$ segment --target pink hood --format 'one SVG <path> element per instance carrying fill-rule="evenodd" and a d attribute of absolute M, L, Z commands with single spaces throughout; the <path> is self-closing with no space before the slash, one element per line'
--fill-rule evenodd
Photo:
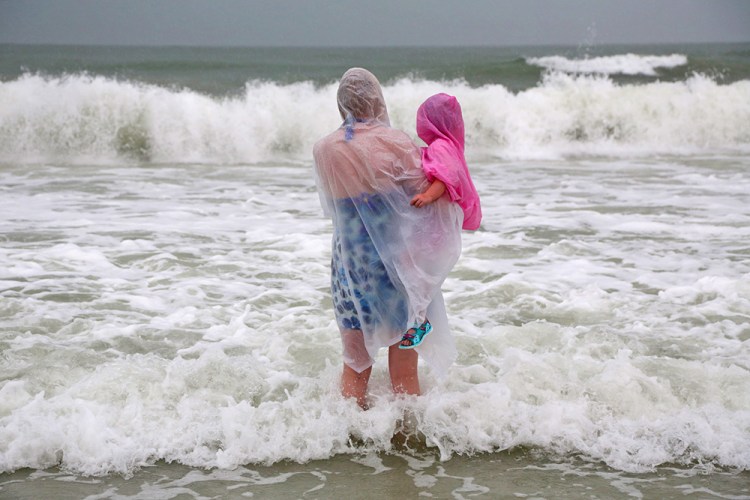
<path fill-rule="evenodd" d="M 417 135 L 429 145 L 422 149 L 422 168 L 429 181 L 437 179 L 444 183 L 451 199 L 461 207 L 464 213 L 463 229 L 474 230 L 479 227 L 482 216 L 479 196 L 471 179 L 464 155 L 464 126 L 460 104 L 455 97 L 442 93 L 430 97 L 421 105 L 417 112 Z"/>

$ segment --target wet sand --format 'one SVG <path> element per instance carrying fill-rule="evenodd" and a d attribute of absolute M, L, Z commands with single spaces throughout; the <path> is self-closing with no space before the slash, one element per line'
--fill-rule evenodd
<path fill-rule="evenodd" d="M 386 454 L 339 455 L 330 459 L 301 464 L 288 462 L 265 466 L 250 465 L 231 470 L 209 470 L 161 462 L 138 471 L 132 476 L 83 477 L 53 469 L 44 471 L 22 470 L 0 476 L 0 498 L 29 499 L 50 498 L 65 499 L 82 498 L 91 499 L 114 498 L 141 499 L 205 498 L 272 498 L 276 499 L 327 498 L 371 499 L 376 498 L 586 498 L 595 499 L 618 498 L 720 498 L 737 499 L 750 498 L 750 472 L 735 472 L 710 468 L 661 467 L 651 473 L 632 474 L 576 459 L 557 459 L 527 450 L 464 457 L 458 456 L 442 463 L 436 453 L 404 450 Z"/>

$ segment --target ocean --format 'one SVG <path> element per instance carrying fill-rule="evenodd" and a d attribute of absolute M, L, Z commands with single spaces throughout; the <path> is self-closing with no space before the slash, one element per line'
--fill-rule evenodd
<path fill-rule="evenodd" d="M 721 45 L 434 48 L 255 48 L 0 46 L 0 498 L 474 498 L 750 498 L 750 44 Z M 415 138 L 415 109 L 437 91 L 456 95 L 464 110 L 469 167 L 483 203 L 482 228 L 463 234 L 463 255 L 442 288 L 460 357 L 443 380 L 420 365 L 423 396 L 395 397 L 390 390 L 384 351 L 374 367 L 367 412 L 340 396 L 341 347 L 329 293 L 331 224 L 323 217 L 312 175 L 312 145 L 341 124 L 335 101 L 336 80 L 350 66 L 367 67 L 381 79 L 392 123 Z"/>

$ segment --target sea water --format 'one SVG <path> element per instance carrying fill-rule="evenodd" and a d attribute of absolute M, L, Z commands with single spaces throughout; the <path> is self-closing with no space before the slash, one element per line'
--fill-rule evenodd
<path fill-rule="evenodd" d="M 33 498 L 40 495 L 145 498 L 252 496 L 283 498 L 367 495 L 593 497 L 630 496 L 746 498 L 750 494 L 750 45 L 657 47 L 354 50 L 111 48 L 2 46 L 0 108 L 0 496 Z M 335 102 L 336 79 L 347 66 L 366 66 L 380 76 L 393 124 L 414 136 L 414 110 L 432 92 L 454 93 L 464 107 L 470 168 L 484 206 L 481 230 L 465 233 L 463 254 L 443 288 L 460 357 L 444 380 L 420 367 L 423 396 L 402 399 L 391 394 L 383 352 L 374 367 L 368 412 L 338 395 L 342 350 L 329 299 L 330 223 L 322 215 L 311 172 L 311 145 L 340 124 Z"/>

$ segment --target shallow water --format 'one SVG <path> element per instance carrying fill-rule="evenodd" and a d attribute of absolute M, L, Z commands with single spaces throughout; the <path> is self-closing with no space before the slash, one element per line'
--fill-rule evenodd
<path fill-rule="evenodd" d="M 459 359 L 445 380 L 437 380 L 422 366 L 423 397 L 399 401 L 390 394 L 382 355 L 374 371 L 368 413 L 338 396 L 340 348 L 328 294 L 329 224 L 321 215 L 308 165 L 291 163 L 248 166 L 182 165 L 43 166 L 3 165 L 0 169 L 2 237 L 0 248 L 0 379 L 0 459 L 6 491 L 20 478 L 34 487 L 67 481 L 68 474 L 24 471 L 62 466 L 80 487 L 117 488 L 134 496 L 142 485 L 169 484 L 183 477 L 240 474 L 237 485 L 249 481 L 256 464 L 277 464 L 260 474 L 289 478 L 292 497 L 322 484 L 314 471 L 353 467 L 350 456 L 375 455 L 385 462 L 413 460 L 392 454 L 391 438 L 405 415 L 423 435 L 432 475 L 472 476 L 468 470 L 484 470 L 491 490 L 503 487 L 506 474 L 542 473 L 523 494 L 545 496 L 546 475 L 559 476 L 559 460 L 567 464 L 566 481 L 580 480 L 604 498 L 614 482 L 672 488 L 675 494 L 726 482 L 725 494 L 746 495 L 741 485 L 750 466 L 750 180 L 746 156 L 716 156 L 479 163 L 472 170 L 486 211 L 482 230 L 465 234 L 463 256 L 444 286 L 449 314 L 459 345 Z M 520 469 L 506 469 L 507 451 L 522 448 L 533 450 Z M 415 469 L 401 465 L 390 471 L 412 489 Z M 461 487 L 439 479 L 439 497 Z M 116 474 L 133 474 L 136 479 L 120 482 Z M 150 467 L 161 460 L 175 465 Z"/>
<path fill-rule="evenodd" d="M 532 498 L 541 499 L 582 498 L 597 499 L 620 498 L 658 498 L 735 499 L 750 498 L 750 473 L 708 468 L 701 470 L 665 466 L 652 473 L 627 473 L 577 459 L 552 459 L 524 451 L 454 458 L 447 462 L 440 462 L 434 454 L 404 450 L 387 454 L 339 455 L 330 459 L 302 464 L 285 462 L 269 466 L 242 466 L 232 470 L 206 470 L 174 464 L 159 463 L 141 470 L 133 476 L 85 477 L 55 470 L 43 471 L 24 470 L 0 476 L 0 496 L 19 500 L 46 497 L 94 500 L 98 498 L 126 499 L 219 498 L 269 498 L 282 499 L 346 497 L 356 499 L 383 498 Z"/>
<path fill-rule="evenodd" d="M 680 46 L 342 50 L 65 47 L 0 46 L 0 165 L 0 498 L 155 498 L 388 496 L 578 498 L 750 498 L 750 104 L 748 45 Z M 401 399 L 391 395 L 382 354 L 374 368 L 368 412 L 339 397 L 340 347 L 329 296 L 330 224 L 322 216 L 312 180 L 310 152 L 314 141 L 339 125 L 334 82 L 349 65 L 370 67 L 382 80 L 393 125 L 414 135 L 414 112 L 435 91 L 455 94 L 464 108 L 470 166 L 486 214 L 480 231 L 464 234 L 464 255 L 443 287 L 460 357 L 444 381 L 421 365 L 422 397 Z M 405 427 L 421 437 L 411 451 L 396 447 L 391 439 Z"/>

